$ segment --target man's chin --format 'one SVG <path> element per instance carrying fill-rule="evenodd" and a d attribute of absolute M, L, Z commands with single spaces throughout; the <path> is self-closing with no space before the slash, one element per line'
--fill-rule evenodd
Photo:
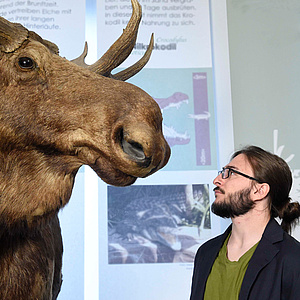
<path fill-rule="evenodd" d="M 246 214 L 247 212 L 253 208 L 254 204 L 254 202 L 249 198 L 251 190 L 251 188 L 241 190 L 232 194 L 231 194 L 226 195 L 226 197 L 216 197 L 216 199 L 212 205 L 211 208 L 212 212 L 217 215 L 223 218 L 232 218 Z"/>
<path fill-rule="evenodd" d="M 231 218 L 232 216 L 231 208 L 227 205 L 222 202 L 219 202 L 215 200 L 211 206 L 211 209 L 214 214 L 220 217 L 225 218 Z"/>

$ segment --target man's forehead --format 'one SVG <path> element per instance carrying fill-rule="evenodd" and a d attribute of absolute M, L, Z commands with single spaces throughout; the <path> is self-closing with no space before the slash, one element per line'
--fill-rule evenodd
<path fill-rule="evenodd" d="M 243 154 L 240 154 L 235 157 L 224 167 L 229 168 L 230 168 L 238 170 L 246 171 L 251 170 L 252 172 L 252 168 L 248 160 L 247 156 Z"/>

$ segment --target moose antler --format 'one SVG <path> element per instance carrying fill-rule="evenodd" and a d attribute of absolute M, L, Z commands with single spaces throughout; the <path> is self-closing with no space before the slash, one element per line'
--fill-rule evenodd
<path fill-rule="evenodd" d="M 150 58 L 153 47 L 154 42 L 153 33 L 151 36 L 149 46 L 143 57 L 133 65 L 120 72 L 115 74 L 111 74 L 111 71 L 120 65 L 129 56 L 133 49 L 136 41 L 139 24 L 141 20 L 142 14 L 141 6 L 137 0 L 131 0 L 133 10 L 132 11 L 132 15 L 128 23 L 121 36 L 117 40 L 98 61 L 91 65 L 87 65 L 84 61 L 88 51 L 87 42 L 85 45 L 83 53 L 77 58 L 71 61 L 94 72 L 100 75 L 124 81 L 135 75 L 137 73 L 144 67 Z"/>

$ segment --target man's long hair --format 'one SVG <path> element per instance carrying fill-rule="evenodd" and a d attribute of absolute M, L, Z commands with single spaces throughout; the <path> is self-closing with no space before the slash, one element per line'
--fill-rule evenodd
<path fill-rule="evenodd" d="M 232 154 L 232 159 L 240 154 L 244 154 L 247 158 L 254 172 L 254 177 L 258 179 L 262 183 L 266 183 L 271 187 L 268 195 L 270 200 L 270 209 L 271 217 L 279 217 L 282 221 L 281 225 L 284 230 L 289 233 L 294 225 L 299 221 L 300 213 L 300 206 L 298 202 L 291 202 L 289 195 L 292 185 L 292 175 L 288 164 L 280 157 L 255 146 L 248 146 Z"/>

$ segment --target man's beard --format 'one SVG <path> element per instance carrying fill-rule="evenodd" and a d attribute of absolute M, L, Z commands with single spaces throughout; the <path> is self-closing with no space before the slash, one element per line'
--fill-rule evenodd
<path fill-rule="evenodd" d="M 234 193 L 228 194 L 228 196 L 223 198 L 225 199 L 221 202 L 217 202 L 216 204 L 216 200 L 211 206 L 212 212 L 217 215 L 223 218 L 233 218 L 245 214 L 252 209 L 254 205 L 254 200 L 253 202 L 250 198 L 251 188 L 249 188 Z"/>

